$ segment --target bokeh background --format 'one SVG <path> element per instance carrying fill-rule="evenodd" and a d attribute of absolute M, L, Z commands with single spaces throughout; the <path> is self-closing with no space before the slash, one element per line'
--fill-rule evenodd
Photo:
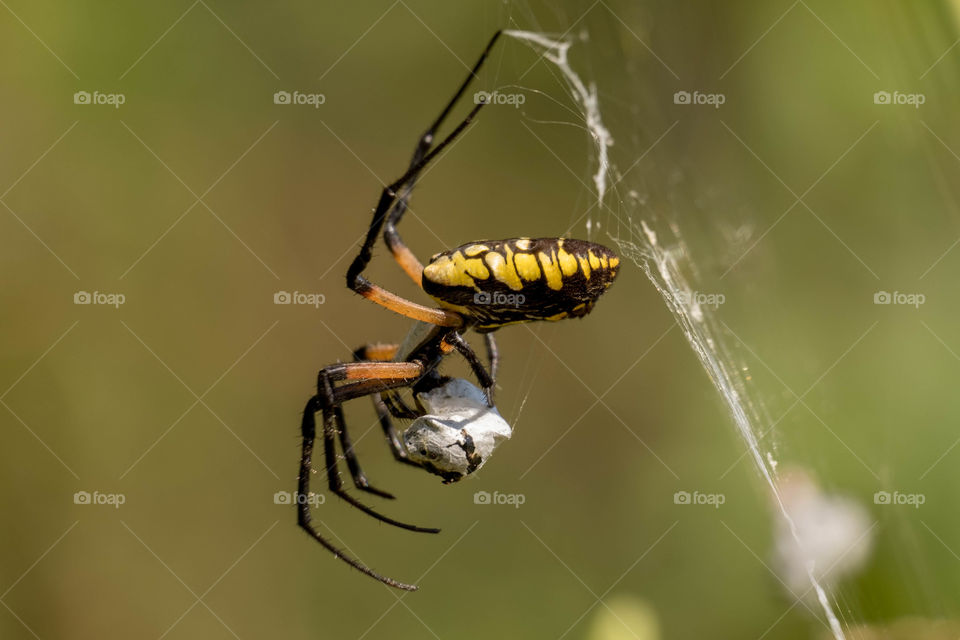
<path fill-rule="evenodd" d="M 956 285 L 960 259 L 957 5 L 949 2 L 461 2 L 269 3 L 52 4 L 5 0 L 0 8 L 0 228 L 2 360 L 0 375 L 0 638 L 803 638 L 956 637 L 960 578 L 960 520 L 957 516 L 960 337 Z M 781 568 L 782 517 L 723 400 L 639 260 L 627 260 L 616 285 L 585 321 L 506 329 L 499 334 L 503 362 L 497 400 L 516 433 L 476 478 L 451 486 L 393 462 L 366 401 L 345 411 L 369 477 L 399 498 L 379 508 L 401 519 L 444 529 L 435 537 L 384 526 L 330 497 L 314 511 L 327 532 L 372 567 L 422 587 L 416 594 L 396 593 L 337 562 L 296 528 L 293 508 L 274 499 L 296 486 L 299 414 L 321 366 L 344 358 L 363 341 L 398 341 L 409 323 L 348 293 L 342 279 L 382 185 L 401 174 L 415 142 L 497 28 L 532 30 L 571 41 L 570 65 L 597 93 L 602 120 L 614 139 L 606 199 L 596 206 L 596 148 L 557 69 L 516 39 L 503 39 L 474 87 L 525 96 L 523 106 L 490 105 L 462 139 L 424 176 L 401 231 L 420 257 L 475 239 L 569 234 L 644 253 L 643 221 L 683 264 L 698 292 L 723 302 L 700 310 L 720 332 L 713 350 L 739 374 L 767 468 L 800 473 L 867 524 L 863 536 L 842 529 L 822 543 L 840 559 L 850 544 L 858 560 L 822 577 L 836 629 L 807 589 L 794 589 Z M 371 270 L 375 281 L 412 297 L 419 295 L 381 248 Z M 323 295 L 320 306 L 273 304 L 279 290 Z M 274 104 L 278 90 L 323 95 L 322 105 Z M 829 533 L 843 517 L 814 509 L 804 526 Z M 75 92 L 123 95 L 123 105 L 74 103 Z M 78 292 L 123 295 L 123 304 L 74 304 Z M 880 291 L 924 297 L 922 304 L 874 304 Z M 722 105 L 676 103 L 682 92 L 724 96 Z M 677 503 L 683 492 L 722 497 L 722 506 Z M 478 490 L 505 496 L 523 505 L 474 503 Z M 914 504 L 883 504 L 882 491 L 910 498 Z M 123 504 L 77 504 L 76 493 Z M 883 104 L 883 91 L 916 104 Z"/>

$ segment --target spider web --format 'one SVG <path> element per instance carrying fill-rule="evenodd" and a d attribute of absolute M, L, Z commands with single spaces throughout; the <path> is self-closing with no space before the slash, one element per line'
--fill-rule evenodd
<path fill-rule="evenodd" d="M 617 116 L 612 126 L 605 123 L 604 90 L 582 69 L 591 69 L 591 56 L 596 55 L 597 42 L 617 37 L 612 33 L 595 34 L 584 19 L 571 34 L 547 34 L 537 31 L 511 30 L 505 34 L 529 46 L 553 69 L 566 88 L 568 102 L 579 114 L 578 122 L 589 142 L 593 202 L 583 223 L 589 236 L 602 235 L 596 240 L 613 242 L 624 256 L 643 271 L 659 292 L 727 408 L 729 421 L 747 447 L 749 456 L 795 548 L 794 552 L 834 639 L 846 638 L 829 587 L 817 577 L 824 568 L 815 566 L 814 555 L 805 550 L 806 539 L 798 530 L 778 472 L 774 447 L 762 437 L 776 427 L 767 412 L 761 392 L 753 385 L 749 365 L 735 353 L 736 338 L 718 317 L 715 307 L 697 303 L 696 293 L 699 289 L 698 257 L 684 239 L 688 228 L 681 211 L 685 208 L 698 213 L 703 205 L 687 195 L 694 187 L 682 170 L 644 172 L 648 179 L 637 177 L 629 170 L 643 162 L 646 151 L 638 145 L 640 124 Z M 610 151 L 616 143 L 622 151 L 617 157 L 629 167 L 621 172 Z M 535 22 L 526 3 L 514 3 L 518 13 Z M 624 83 L 643 84 L 624 69 L 618 79 Z M 651 176 L 659 176 L 665 186 L 659 186 Z M 695 228 L 691 232 L 702 235 L 703 230 Z"/>

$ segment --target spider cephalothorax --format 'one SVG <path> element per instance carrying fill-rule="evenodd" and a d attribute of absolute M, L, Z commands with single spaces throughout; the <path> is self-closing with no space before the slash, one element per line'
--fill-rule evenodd
<path fill-rule="evenodd" d="M 456 481 L 480 468 L 500 441 L 510 436 L 510 428 L 494 409 L 492 399 L 499 358 L 492 332 L 508 324 L 586 316 L 617 275 L 619 259 L 610 249 L 591 242 L 562 238 L 524 238 L 475 242 L 435 255 L 425 268 L 403 242 L 396 227 L 405 212 L 420 171 L 462 132 L 487 102 L 478 101 L 461 123 L 442 141 L 434 145 L 436 131 L 470 84 L 500 34 L 496 33 L 471 72 L 439 116 L 418 141 L 407 173 L 383 189 L 362 247 L 347 271 L 347 286 L 365 298 L 417 322 L 403 344 L 370 344 L 356 349 L 353 362 L 328 365 L 318 373 L 317 394 L 309 400 L 301 418 L 302 448 L 297 495 L 298 524 L 323 546 L 355 568 L 391 586 L 414 591 L 417 587 L 385 577 L 338 549 L 312 525 L 309 496 L 314 441 L 317 435 L 315 414 L 321 412 L 324 461 L 329 491 L 379 520 L 409 530 L 436 533 L 438 529 L 418 527 L 389 518 L 360 502 L 345 490 L 338 469 L 337 440 L 356 488 L 388 499 L 394 496 L 370 485 L 359 464 L 343 417 L 342 404 L 357 397 L 371 397 L 387 442 L 396 460 L 440 475 L 446 483 Z M 440 304 L 440 309 L 419 305 L 381 288 L 362 276 L 380 234 L 393 256 L 410 278 Z M 467 360 L 483 391 L 464 380 L 442 377 L 436 370 L 441 361 L 455 350 Z M 490 369 L 482 363 L 462 334 L 470 328 L 484 335 Z M 415 420 L 400 437 L 391 418 Z M 415 407 L 410 407 L 398 393 L 406 387 L 414 393 Z"/>

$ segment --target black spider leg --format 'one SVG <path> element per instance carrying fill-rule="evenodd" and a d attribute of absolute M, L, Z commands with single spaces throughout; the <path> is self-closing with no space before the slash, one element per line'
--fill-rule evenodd
<path fill-rule="evenodd" d="M 324 454 L 329 490 L 350 504 L 381 521 L 413 531 L 438 533 L 440 529 L 419 527 L 397 521 L 382 515 L 357 500 L 344 490 L 337 467 L 336 444 L 337 433 L 345 427 L 339 407 L 341 402 L 349 398 L 338 398 L 327 373 L 323 370 L 320 375 L 319 394 L 310 399 L 305 408 L 302 423 L 302 452 L 297 496 L 298 524 L 326 548 L 355 568 L 389 585 L 403 589 L 416 590 L 415 586 L 404 584 L 380 575 L 338 549 L 320 534 L 311 524 L 310 503 L 308 498 L 310 494 L 310 476 L 312 472 L 312 454 L 315 437 L 315 413 L 322 410 Z M 409 381 L 380 381 L 380 390 L 409 385 Z"/>
<path fill-rule="evenodd" d="M 498 372 L 500 359 L 499 352 L 493 332 L 489 332 L 484 334 L 486 349 L 490 367 L 489 374 L 495 385 Z"/>
<path fill-rule="evenodd" d="M 420 417 L 422 412 L 410 408 L 396 390 L 388 394 L 382 394 L 382 398 L 390 416 L 401 419 L 408 420 L 412 420 Z"/>
<path fill-rule="evenodd" d="M 302 452 L 298 483 L 297 503 L 298 525 L 314 539 L 338 558 L 359 571 L 390 586 L 410 591 L 418 590 L 415 585 L 400 582 L 376 572 L 336 547 L 313 526 L 308 497 L 310 493 L 310 476 L 312 472 L 312 455 L 315 436 L 315 412 L 322 410 L 321 396 L 313 396 L 306 405 L 302 421 Z M 327 410 L 324 414 L 324 431 L 334 428 L 332 422 L 332 414 Z"/>
<path fill-rule="evenodd" d="M 343 487 L 337 464 L 336 449 L 336 436 L 346 431 L 346 426 L 340 405 L 341 401 L 334 390 L 327 370 L 322 370 L 319 375 L 318 386 L 319 394 L 324 415 L 324 433 L 325 457 L 329 488 L 331 492 L 343 499 L 353 506 L 381 521 L 395 526 L 413 531 L 434 533 L 438 533 L 439 529 L 421 527 L 401 522 L 383 515 L 359 501 L 347 492 Z M 385 381 L 381 381 L 382 388 L 386 389 L 394 385 L 390 385 Z M 401 386 L 409 385 L 411 381 L 407 380 Z"/>
<path fill-rule="evenodd" d="M 337 466 L 336 444 L 337 432 L 344 428 L 343 422 L 337 419 L 343 415 L 337 410 L 341 402 L 350 398 L 338 398 L 326 372 L 321 372 L 319 393 L 308 401 L 302 419 L 302 447 L 297 496 L 298 525 L 323 546 L 354 568 L 390 586 L 408 590 L 416 590 L 415 586 L 399 582 L 379 574 L 337 548 L 313 527 L 309 499 L 313 448 L 316 435 L 315 413 L 320 411 L 323 415 L 324 458 L 327 472 L 328 486 L 331 492 L 345 500 L 350 504 L 379 520 L 398 527 L 420 532 L 438 533 L 440 529 L 420 527 L 400 522 L 382 515 L 355 499 L 343 488 Z M 380 382 L 380 390 L 409 385 L 409 381 L 392 380 Z"/>
<path fill-rule="evenodd" d="M 494 45 L 502 33 L 498 30 L 490 40 L 472 69 L 454 95 L 430 127 L 421 135 L 414 152 L 410 165 L 411 170 L 419 165 L 432 145 L 437 131 L 457 103 L 461 98 L 485 61 Z M 419 176 L 419 168 L 411 177 L 410 181 L 403 189 L 398 198 L 391 208 L 386 219 L 384 233 L 384 239 L 391 251 L 396 255 L 399 249 L 405 246 L 396 228 L 407 209 L 408 203 Z"/>
<path fill-rule="evenodd" d="M 392 397 L 388 400 L 382 394 L 374 394 L 372 398 L 381 428 L 386 438 L 392 454 L 396 461 L 420 468 L 419 464 L 409 459 L 406 449 L 397 432 L 391 418 L 391 414 L 398 417 L 408 417 L 404 414 L 401 414 L 401 410 L 394 405 Z"/>
<path fill-rule="evenodd" d="M 479 102 L 452 132 L 417 162 L 413 163 L 404 175 L 383 189 L 367 234 L 361 249 L 349 267 L 346 278 L 348 287 L 360 294 L 372 287 L 372 283 L 361 275 L 372 258 L 372 249 L 384 225 L 387 216 L 396 199 L 399 190 L 416 178 L 420 171 L 430 163 L 437 155 L 463 132 L 480 110 L 487 103 Z M 445 118 L 456 102 L 460 98 L 500 34 L 499 30 L 492 38 L 477 64 L 435 123 L 437 125 Z M 428 132 L 431 141 L 426 143 L 428 149 L 432 139 L 432 127 Z M 417 151 L 421 153 L 420 149 L 424 144 L 422 139 Z"/>
<path fill-rule="evenodd" d="M 393 457 L 398 461 L 420 468 L 419 464 L 409 459 L 405 448 L 391 420 L 391 416 L 409 419 L 419 417 L 416 413 L 409 409 L 396 392 L 392 391 L 385 393 L 376 392 L 371 394 L 372 402 L 378 417 L 378 421 L 385 436 Z M 364 361 L 370 359 L 366 356 L 367 346 L 362 346 L 354 351 L 354 361 Z M 381 491 L 375 491 L 380 495 L 393 498 L 394 496 Z M 347 447 L 341 438 L 341 443 L 346 451 Z M 353 477 L 356 485 L 356 476 Z"/>
<path fill-rule="evenodd" d="M 466 340 L 457 331 L 451 331 L 445 336 L 445 341 L 457 350 L 467 361 L 484 390 L 487 400 L 488 406 L 493 407 L 494 380 L 472 348 Z"/>
<path fill-rule="evenodd" d="M 474 107 L 455 129 L 417 164 L 413 166 L 401 177 L 383 189 L 375 211 L 373 219 L 361 249 L 348 269 L 347 276 L 347 284 L 349 288 L 361 294 L 372 287 L 372 283 L 361 275 L 372 258 L 372 249 L 383 226 L 388 212 L 396 198 L 398 190 L 405 185 L 415 176 L 448 145 L 465 130 L 485 103 L 480 103 Z"/>
<path fill-rule="evenodd" d="M 338 404 L 334 409 L 336 421 L 340 426 L 339 431 L 339 437 L 344 456 L 354 484 L 357 489 L 388 499 L 395 499 L 394 495 L 371 485 L 361 467 L 353 447 L 352 441 L 347 431 L 341 407 Z"/>

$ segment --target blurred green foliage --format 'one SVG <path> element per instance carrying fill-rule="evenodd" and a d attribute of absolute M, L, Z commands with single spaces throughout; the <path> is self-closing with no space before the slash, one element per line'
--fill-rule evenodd
<path fill-rule="evenodd" d="M 528 29 L 572 37 L 571 65 L 596 86 L 620 181 L 602 209 L 592 210 L 592 145 L 556 71 L 517 41 L 504 40 L 475 87 L 523 91 L 524 107 L 492 106 L 423 178 L 402 232 L 421 258 L 472 239 L 589 233 L 604 243 L 633 239 L 640 219 L 681 232 L 705 291 L 725 294 L 717 315 L 733 332 L 726 347 L 749 370 L 751 396 L 775 424 L 762 442 L 779 460 L 806 467 L 827 490 L 858 498 L 877 521 L 875 551 L 863 574 L 838 584 L 831 595 L 844 624 L 880 624 L 905 616 L 956 617 L 960 520 L 956 515 L 958 395 L 957 198 L 960 143 L 956 8 L 949 3 L 466 2 L 330 3 L 34 4 L 12 0 L 0 9 L 0 168 L 3 361 L 0 570 L 0 638 L 344 638 L 619 637 L 590 631 L 634 618 L 666 637 L 807 638 L 825 632 L 818 607 L 795 606 L 769 569 L 773 510 L 720 399 L 657 293 L 634 264 L 586 320 L 502 331 L 498 405 L 516 433 L 477 479 L 451 486 L 393 463 L 367 402 L 346 409 L 368 476 L 400 498 L 381 508 L 405 521 L 444 528 L 438 537 L 395 530 L 329 498 L 316 512 L 334 537 L 372 567 L 423 588 L 405 597 L 353 572 L 307 539 L 274 493 L 295 488 L 300 409 L 313 390 L 316 371 L 365 341 L 397 341 L 408 323 L 348 293 L 342 278 L 382 184 L 401 174 L 416 141 L 495 28 Z M 375 281 L 406 295 L 419 295 L 381 248 L 372 270 Z M 880 489 L 925 493 L 922 509 L 873 504 Z M 726 494 L 720 510 L 673 504 L 682 489 Z M 725 94 L 721 108 L 674 104 L 677 90 Z M 872 304 L 878 290 L 924 294 L 922 307 Z M 321 307 L 273 305 L 280 290 L 324 294 Z M 474 504 L 478 490 L 525 494 L 523 507 Z M 73 304 L 78 291 L 124 294 L 121 307 Z M 923 106 L 874 104 L 877 91 L 924 94 Z M 321 106 L 274 104 L 276 91 L 323 94 Z M 79 491 L 124 495 L 123 506 L 74 504 Z M 122 106 L 74 104 L 78 92 L 124 95 Z"/>

